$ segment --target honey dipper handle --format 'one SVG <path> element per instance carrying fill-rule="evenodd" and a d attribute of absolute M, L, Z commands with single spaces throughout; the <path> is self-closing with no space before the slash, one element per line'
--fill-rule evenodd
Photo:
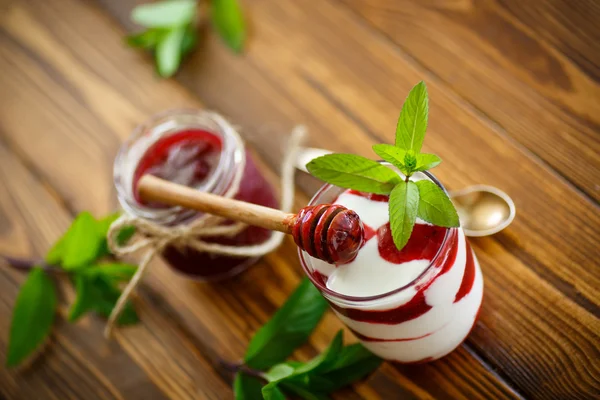
<path fill-rule="evenodd" d="M 247 224 L 290 234 L 296 215 L 283 212 L 279 210 L 199 191 L 192 188 L 161 179 L 151 175 L 143 175 L 137 185 L 139 196 L 146 201 L 154 201 L 174 206 L 180 206 L 223 217 L 232 220 L 242 222 Z"/>

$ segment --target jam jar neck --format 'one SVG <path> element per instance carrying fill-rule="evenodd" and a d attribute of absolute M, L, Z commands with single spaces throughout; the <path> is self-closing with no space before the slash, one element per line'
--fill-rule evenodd
<path fill-rule="evenodd" d="M 157 223 L 170 226 L 184 223 L 198 215 L 197 211 L 186 209 L 178 206 L 165 208 L 149 207 L 139 202 L 135 197 L 134 191 L 136 170 L 142 158 L 151 147 L 160 140 L 186 130 L 203 130 L 215 135 L 221 142 L 221 148 L 218 161 L 205 180 L 193 187 L 198 190 L 215 194 L 223 195 L 232 183 L 236 174 L 241 173 L 245 163 L 245 149 L 243 141 L 231 124 L 218 114 L 210 111 L 187 109 L 178 109 L 168 111 L 157 115 L 135 128 L 131 136 L 121 147 L 115 160 L 114 167 L 114 180 L 120 205 L 128 214 Z"/>

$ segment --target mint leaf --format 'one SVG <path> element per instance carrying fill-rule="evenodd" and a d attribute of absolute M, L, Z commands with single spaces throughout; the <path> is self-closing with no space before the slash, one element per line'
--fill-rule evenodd
<path fill-rule="evenodd" d="M 182 57 L 187 55 L 193 50 L 197 43 L 197 33 L 192 25 L 190 23 L 185 29 L 184 35 L 181 42 L 181 53 Z"/>
<path fill-rule="evenodd" d="M 276 381 L 268 384 L 262 388 L 262 395 L 264 400 L 284 400 L 286 399 L 282 392 L 278 389 Z"/>
<path fill-rule="evenodd" d="M 311 391 L 304 386 L 300 384 L 294 382 L 287 381 L 279 384 L 285 392 L 291 393 L 305 400 L 327 400 L 331 398 L 323 393 L 315 392 Z"/>
<path fill-rule="evenodd" d="M 246 37 L 246 32 L 244 18 L 238 0 L 211 0 L 211 18 L 214 27 L 226 44 L 233 50 L 238 53 L 242 51 Z"/>
<path fill-rule="evenodd" d="M 252 368 L 263 370 L 283 361 L 298 347 L 306 341 L 320 320 L 327 308 L 327 302 L 305 276 L 297 288 L 283 305 L 267 323 L 258 330 L 250 342 L 245 357 L 245 363 Z"/>
<path fill-rule="evenodd" d="M 137 270 L 137 266 L 124 263 L 107 263 L 103 264 L 99 264 L 81 271 L 79 273 L 89 277 L 102 276 L 114 283 L 117 283 L 123 281 L 129 281 L 133 276 Z"/>
<path fill-rule="evenodd" d="M 402 108 L 399 119 L 397 124 L 395 145 L 407 151 L 412 150 L 416 153 L 420 152 L 427 128 L 428 112 L 428 98 L 426 84 L 421 80 L 410 92 Z"/>
<path fill-rule="evenodd" d="M 384 160 L 388 162 L 399 169 L 405 176 L 409 176 L 411 172 L 404 163 L 404 160 L 407 153 L 406 151 L 402 149 L 392 145 L 384 144 L 377 144 L 372 146 L 374 152 Z"/>
<path fill-rule="evenodd" d="M 126 37 L 126 42 L 130 47 L 139 48 L 146 50 L 153 50 L 156 46 L 162 37 L 165 33 L 165 29 L 153 28 L 142 32 L 130 35 Z"/>
<path fill-rule="evenodd" d="M 402 181 L 399 175 L 387 167 L 367 158 L 349 154 L 329 154 L 311 160 L 306 166 L 310 173 L 314 176 L 329 183 L 337 186 L 371 193 L 382 194 L 389 194 L 397 183 Z"/>
<path fill-rule="evenodd" d="M 193 0 L 171 0 L 159 2 L 144 4 L 135 7 L 131 13 L 131 20 L 136 23 L 145 27 L 152 28 L 160 27 L 165 28 L 184 25 L 193 21 L 196 13 L 196 2 Z"/>
<path fill-rule="evenodd" d="M 57 299 L 54 284 L 41 268 L 37 267 L 29 272 L 27 279 L 23 284 L 17 297 L 13 311 L 7 355 L 7 366 L 13 367 L 19 364 L 41 345 L 49 334 L 55 317 Z"/>
<path fill-rule="evenodd" d="M 157 46 L 155 55 L 158 74 L 163 77 L 169 77 L 175 74 L 179 67 L 181 60 L 181 54 L 182 44 L 185 32 L 185 27 L 176 27 L 167 33 L 159 42 Z"/>
<path fill-rule="evenodd" d="M 95 218 L 88 212 L 82 212 L 76 218 L 67 232 L 64 237 L 62 264 L 65 269 L 70 270 L 84 266 L 93 262 L 96 258 L 104 238 L 99 235 L 97 230 Z"/>
<path fill-rule="evenodd" d="M 307 363 L 287 362 L 274 366 L 266 373 L 266 377 L 271 383 L 276 384 L 283 390 L 297 395 L 306 399 L 318 399 L 327 398 L 323 393 L 328 393 L 346 385 L 351 382 L 362 377 L 377 368 L 382 361 L 359 344 L 343 347 L 343 331 L 340 330 L 336 335 L 327 349 Z"/>
<path fill-rule="evenodd" d="M 238 372 L 235 377 L 233 385 L 234 395 L 235 400 L 251 400 L 262 399 L 262 394 L 261 389 L 263 385 L 257 378 L 249 376 L 240 372 Z"/>
<path fill-rule="evenodd" d="M 419 191 L 418 214 L 419 218 L 438 226 L 447 227 L 456 227 L 460 226 L 459 217 L 451 201 L 443 190 L 433 182 L 428 180 L 422 180 L 415 183 Z"/>
<path fill-rule="evenodd" d="M 440 164 L 442 160 L 437 156 L 433 154 L 422 153 L 416 155 L 416 171 L 425 171 L 433 168 Z"/>
<path fill-rule="evenodd" d="M 274 382 L 279 381 L 294 374 L 296 368 L 286 363 L 281 363 L 283 364 L 278 364 L 274 366 L 265 373 L 265 378 L 270 382 Z"/>
<path fill-rule="evenodd" d="M 391 228 L 393 240 L 398 249 L 402 249 L 406 244 L 410 237 L 416 220 L 419 203 L 419 190 L 416 184 L 412 181 L 399 183 L 393 190 L 390 195 L 389 204 L 389 211 Z"/>
<path fill-rule="evenodd" d="M 365 348 L 362 344 L 358 343 L 344 347 L 337 356 L 334 365 L 330 366 L 327 372 L 321 375 L 319 380 L 313 380 L 312 387 L 317 388 L 321 391 L 331 392 L 343 387 L 367 375 L 379 367 L 383 360 L 376 356 Z M 326 388 L 328 390 L 323 390 L 323 384 L 331 381 L 331 385 Z"/>
<path fill-rule="evenodd" d="M 97 230 L 98 234 L 102 237 L 106 237 L 108 233 L 110 227 L 113 222 L 117 220 L 120 216 L 120 215 L 119 211 L 114 213 L 110 214 L 98 220 L 96 226 L 97 224 Z"/>
<path fill-rule="evenodd" d="M 336 363 L 336 360 L 342 350 L 343 344 L 343 330 L 340 329 L 328 347 L 320 354 L 302 366 L 295 369 L 294 374 L 310 373 L 312 374 L 322 371 L 327 371 L 330 367 Z"/>
<path fill-rule="evenodd" d="M 410 171 L 409 174 L 413 174 L 412 173 L 415 169 L 417 165 L 417 161 L 413 151 L 410 151 L 405 153 L 404 159 L 404 163 L 408 171 Z"/>
<path fill-rule="evenodd" d="M 87 312 L 94 311 L 100 315 L 105 317 L 109 316 L 117 301 L 121 293 L 112 280 L 108 277 L 101 274 L 90 274 L 85 271 L 76 275 L 75 282 L 77 297 L 71 308 L 68 319 L 72 322 L 76 321 Z M 119 324 L 125 325 L 138 322 L 138 317 L 130 302 L 128 302 L 118 320 Z"/>
<path fill-rule="evenodd" d="M 45 258 L 46 263 L 50 265 L 56 265 L 61 264 L 65 249 L 66 237 L 66 232 L 59 239 L 51 248 L 48 252 Z"/>

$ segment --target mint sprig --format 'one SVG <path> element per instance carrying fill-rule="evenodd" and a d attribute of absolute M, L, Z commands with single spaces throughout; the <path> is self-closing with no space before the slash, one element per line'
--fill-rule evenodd
<path fill-rule="evenodd" d="M 459 227 L 458 215 L 447 194 L 433 182 L 425 180 L 415 182 L 409 178 L 416 172 L 426 171 L 439 165 L 442 161 L 437 155 L 420 152 L 422 147 L 427 127 L 429 110 L 427 88 L 422 80 L 410 92 L 401 110 L 396 129 L 395 145 L 377 144 L 373 146 L 374 152 L 385 161 L 395 167 L 404 175 L 404 179 L 391 169 L 372 160 L 349 154 L 330 154 L 314 159 L 307 164 L 307 168 L 312 175 L 326 182 L 341 187 L 371 193 L 390 195 L 389 206 L 390 224 L 395 245 L 400 250 L 404 247 L 410 238 L 417 217 L 435 225 L 446 227 Z"/>
<path fill-rule="evenodd" d="M 374 370 L 381 364 L 382 360 L 368 351 L 359 343 L 343 346 L 343 332 L 339 331 L 325 350 L 311 360 L 304 362 L 285 360 L 289 355 L 306 341 L 327 309 L 327 303 L 308 279 L 304 278 L 295 291 L 275 314 L 253 337 L 246 353 L 244 364 L 234 365 L 224 364 L 235 370 L 236 374 L 233 386 L 236 400 L 257 399 L 261 398 L 274 400 L 285 399 L 287 395 L 294 395 L 300 398 L 310 400 L 329 399 L 328 394 L 362 378 Z"/>
<path fill-rule="evenodd" d="M 19 365 L 44 343 L 51 330 L 55 315 L 57 300 L 56 291 L 52 281 L 40 267 L 35 267 L 29 274 L 26 281 L 22 285 L 14 307 L 9 339 L 9 344 L 6 362 L 7 366 L 12 367 Z"/>
<path fill-rule="evenodd" d="M 126 37 L 126 42 L 129 46 L 150 51 L 154 54 L 158 74 L 163 77 L 170 77 L 176 73 L 184 57 L 192 51 L 197 42 L 197 32 L 196 27 L 198 16 L 197 0 L 170 0 L 139 5 L 131 11 L 131 20 L 147 30 Z M 238 0 L 210 0 L 210 16 L 213 27 L 231 49 L 237 53 L 242 51 L 245 43 L 246 31 L 243 15 Z"/>
<path fill-rule="evenodd" d="M 89 312 L 94 312 L 105 317 L 109 315 L 121 293 L 120 283 L 130 279 L 136 271 L 136 266 L 117 262 L 113 260 L 107 245 L 106 235 L 111 224 L 120 214 L 112 214 L 98 220 L 88 212 L 82 212 L 75 219 L 69 228 L 48 251 L 45 262 L 29 263 L 18 260 L 20 265 L 31 269 L 25 282 L 21 286 L 13 311 L 6 363 L 10 367 L 16 366 L 32 356 L 41 346 L 50 333 L 55 317 L 57 300 L 55 283 L 49 274 L 54 273 L 66 276 L 76 289 L 76 298 L 69 311 L 68 319 L 73 323 Z M 137 314 L 129 302 L 118 321 L 119 324 L 130 324 L 138 321 Z M 117 240 L 123 244 L 133 235 L 134 229 L 130 227 L 122 230 L 117 236 Z M 9 263 L 15 259 L 6 258 Z"/>

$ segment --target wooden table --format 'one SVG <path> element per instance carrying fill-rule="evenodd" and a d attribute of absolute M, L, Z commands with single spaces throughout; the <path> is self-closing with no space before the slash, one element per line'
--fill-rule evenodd
<path fill-rule="evenodd" d="M 0 254 L 39 258 L 82 209 L 100 215 L 116 208 L 111 166 L 119 145 L 136 125 L 160 110 L 182 106 L 207 107 L 221 112 L 241 127 L 244 138 L 253 146 L 273 180 L 287 133 L 298 122 L 310 127 L 310 145 L 369 155 L 372 142 L 391 142 L 399 109 L 409 88 L 423 78 L 428 84 L 431 99 L 430 126 L 425 148 L 445 159 L 435 173 L 451 189 L 482 182 L 502 188 L 515 199 L 519 213 L 510 228 L 492 237 L 471 240 L 485 275 L 485 296 L 480 318 L 466 343 L 446 358 L 420 367 L 385 364 L 367 380 L 333 397 L 339 399 L 482 398 L 585 399 L 600 395 L 600 266 L 598 262 L 600 238 L 600 3 L 593 0 L 453 0 L 443 1 L 349 0 L 256 0 L 244 2 L 253 27 L 248 52 L 239 58 L 226 49 L 214 35 L 203 35 L 200 46 L 174 80 L 158 80 L 149 56 L 123 47 L 122 36 L 133 28 L 127 17 L 134 0 L 77 1 L 73 0 L 1 0 L 0 11 Z M 58 320 L 50 345 L 42 357 L 24 371 L 0 369 L 0 397 L 10 399 L 96 399 L 231 398 L 231 376 L 219 367 L 216 358 L 240 359 L 252 334 L 286 298 L 302 276 L 293 243 L 289 241 L 236 279 L 217 284 L 192 284 L 157 261 L 140 290 L 137 305 L 143 323 L 118 331 L 114 341 L 105 341 L 100 333 L 105 321 L 92 316 L 73 326 L 64 320 L 74 291 L 64 282 Z M 11 310 L 23 273 L 3 268 L 0 272 L 0 361 L 4 364 Z M 305 360 L 324 348 L 341 323 L 329 313 L 309 343 L 294 355 Z M 314 192 L 315 182 L 305 177 L 299 180 L 298 207 Z"/>

